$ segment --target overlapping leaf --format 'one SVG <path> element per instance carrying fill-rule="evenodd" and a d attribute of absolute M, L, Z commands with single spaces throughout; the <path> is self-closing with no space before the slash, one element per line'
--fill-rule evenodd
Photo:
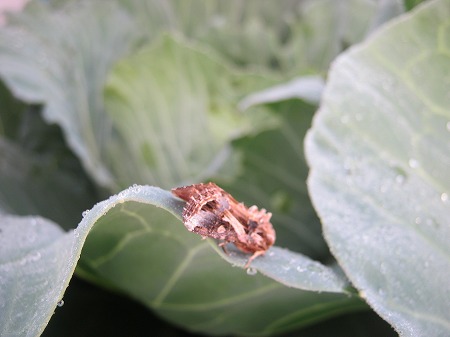
<path fill-rule="evenodd" d="M 450 183 L 450 114 L 449 110 L 450 64 L 450 3 L 444 0 L 430 2 L 386 28 L 361 47 L 354 49 L 338 60 L 330 74 L 330 79 L 324 94 L 323 102 L 307 142 L 307 153 L 311 168 L 309 187 L 315 205 L 323 222 L 325 235 L 332 251 L 351 280 L 372 307 L 403 336 L 444 336 L 450 333 L 449 313 L 450 309 L 450 205 L 449 201 Z"/>

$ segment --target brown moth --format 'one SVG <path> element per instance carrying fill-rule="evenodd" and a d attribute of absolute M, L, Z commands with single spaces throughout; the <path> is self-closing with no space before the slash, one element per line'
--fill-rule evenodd
<path fill-rule="evenodd" d="M 240 250 L 245 253 L 251 253 L 252 255 L 245 266 L 246 269 L 254 259 L 263 254 L 274 244 L 276 236 L 275 232 L 270 221 L 272 214 L 263 209 L 259 210 L 256 205 L 248 208 L 242 203 L 238 202 L 228 193 L 210 181 L 208 184 L 196 184 L 172 189 L 172 193 L 186 202 L 182 215 L 184 225 L 190 231 L 199 234 L 205 238 L 209 237 L 223 241 L 219 244 L 225 249 L 225 243 L 232 243 Z"/>

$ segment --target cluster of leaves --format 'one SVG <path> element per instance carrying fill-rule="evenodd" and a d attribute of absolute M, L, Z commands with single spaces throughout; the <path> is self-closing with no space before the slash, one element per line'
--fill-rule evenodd
<path fill-rule="evenodd" d="M 99 286 L 135 299 L 168 321 L 193 332 L 218 335 L 272 335 L 303 328 L 304 335 L 317 335 L 328 330 L 344 335 L 377 333 L 355 321 L 359 311 L 373 310 L 403 336 L 442 336 L 450 333 L 450 175 L 450 99 L 448 93 L 450 73 L 450 1 L 434 0 L 411 10 L 419 1 L 322 0 L 318 1 L 196 1 L 120 0 L 108 1 L 34 1 L 22 13 L 8 17 L 8 25 L 0 29 L 0 293 L 0 336 L 36 336 L 43 332 L 74 274 Z M 247 271 L 241 268 L 248 257 L 230 247 L 227 256 L 214 243 L 188 232 L 181 223 L 182 202 L 166 190 L 173 187 L 212 179 L 240 200 L 271 210 L 278 241 L 263 257 L 255 260 Z M 351 324 L 335 326 L 330 319 L 346 313 Z"/>

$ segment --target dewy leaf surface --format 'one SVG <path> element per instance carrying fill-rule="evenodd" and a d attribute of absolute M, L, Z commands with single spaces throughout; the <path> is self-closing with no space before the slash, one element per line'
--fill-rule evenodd
<path fill-rule="evenodd" d="M 77 248 L 74 236 L 70 233 L 65 233 L 54 223 L 39 217 L 20 217 L 1 214 L 0 219 L 0 336 L 38 336 L 43 331 L 58 303 L 73 273 L 75 260 L 73 256 Z"/>
<path fill-rule="evenodd" d="M 403 336 L 450 336 L 450 247 L 450 95 L 450 1 L 431 1 L 409 13 L 376 34 L 368 42 L 341 56 L 332 69 L 321 106 L 306 142 L 307 155 L 311 168 L 309 187 L 313 202 L 323 222 L 324 233 L 332 251 L 350 279 L 370 305 Z"/>
<path fill-rule="evenodd" d="M 64 234 L 52 224 L 39 218 L 25 218 L 3 217 L 0 229 L 0 285 L 1 325 L 3 334 L 17 333 L 29 336 L 37 335 L 48 321 L 57 303 L 62 296 L 81 253 L 82 257 L 77 266 L 79 273 L 132 297 L 148 306 L 167 319 L 192 330 L 210 334 L 244 333 L 262 335 L 298 328 L 338 314 L 361 309 L 366 306 L 358 298 L 345 293 L 346 279 L 333 270 L 298 254 L 275 248 L 254 265 L 256 269 L 272 277 L 276 274 L 277 282 L 261 275 L 250 275 L 240 268 L 234 268 L 217 254 L 211 246 L 216 244 L 187 231 L 180 221 L 180 215 L 185 202 L 173 197 L 171 193 L 154 187 L 136 185 L 98 204 L 86 214 L 77 229 Z M 246 258 L 238 254 L 229 257 L 238 265 Z M 299 289 L 323 291 L 319 293 Z M 280 273 L 276 268 L 284 268 Z"/>
<path fill-rule="evenodd" d="M 335 292 L 339 293 L 347 291 L 345 288 L 349 286 L 345 278 L 338 269 L 334 269 L 324 265 L 302 254 L 297 253 L 275 246 L 269 249 L 264 258 L 257 259 L 252 262 L 251 267 L 247 272 L 250 274 L 259 271 L 263 274 L 287 286 L 312 291 L 318 291 Z M 244 267 L 248 259 L 248 255 L 243 254 L 229 244 L 229 254 L 221 253 L 223 257 L 234 265 Z"/>
<path fill-rule="evenodd" d="M 332 269 L 299 254 L 276 248 L 254 265 L 255 270 L 277 279 L 278 283 L 261 275 L 249 275 L 240 268 L 234 268 L 217 254 L 211 246 L 216 244 L 187 231 L 180 221 L 180 215 L 185 203 L 175 198 L 168 192 L 149 186 L 135 186 L 120 193 L 89 212 L 83 221 L 95 224 L 86 240 L 79 266 L 80 271 L 90 274 L 137 299 L 168 319 L 193 330 L 211 334 L 248 333 L 259 334 L 287 330 L 288 326 L 299 327 L 306 323 L 309 310 L 321 312 L 326 318 L 328 314 L 361 308 L 361 304 L 356 298 L 345 295 L 347 284 L 344 277 Z M 158 205 L 154 197 L 160 198 L 159 204 L 165 205 L 172 214 L 159 212 L 148 204 Z M 241 265 L 246 257 L 237 254 L 227 258 L 232 264 Z M 327 293 L 312 293 L 304 290 L 322 291 Z M 262 312 L 256 308 L 261 307 L 269 308 Z M 283 272 L 278 272 L 276 268 L 283 268 Z M 297 288 L 288 288 L 282 284 Z M 315 306 L 321 302 L 320 308 Z"/>

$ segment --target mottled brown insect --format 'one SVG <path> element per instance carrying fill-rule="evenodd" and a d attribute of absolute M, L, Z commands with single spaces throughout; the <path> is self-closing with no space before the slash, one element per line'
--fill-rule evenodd
<path fill-rule="evenodd" d="M 259 210 L 256 205 L 248 208 L 242 203 L 237 201 L 228 193 L 215 184 L 211 182 L 206 184 L 198 184 L 172 189 L 172 193 L 186 202 L 182 215 L 184 224 L 189 231 L 202 235 L 204 238 L 209 237 L 223 241 L 220 246 L 224 247 L 226 243 L 232 243 L 240 250 L 245 253 L 252 253 L 245 267 L 246 269 L 254 259 L 259 256 L 264 254 L 270 246 L 274 244 L 276 236 L 275 232 L 270 222 L 271 214 L 264 209 Z"/>

